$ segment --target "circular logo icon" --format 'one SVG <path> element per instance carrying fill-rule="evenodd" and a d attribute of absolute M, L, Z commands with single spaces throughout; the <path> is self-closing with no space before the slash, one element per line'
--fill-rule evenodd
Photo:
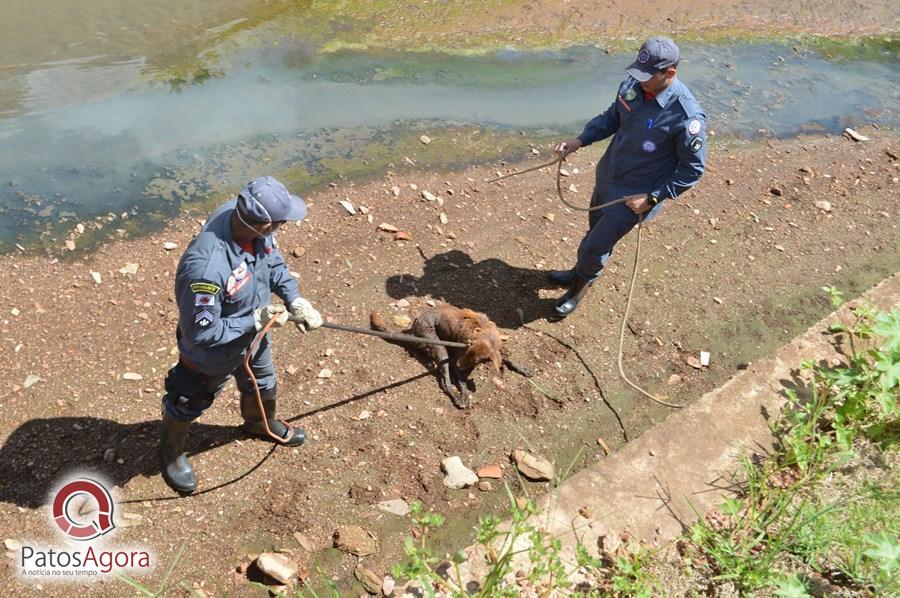
<path fill-rule="evenodd" d="M 648 153 L 654 152 L 656 149 L 656 145 L 653 141 L 647 140 L 643 142 L 642 147 L 643 150 Z"/>
<path fill-rule="evenodd" d="M 650 53 L 648 49 L 644 48 L 645 49 L 641 49 L 638 55 L 638 60 L 642 65 L 648 62 L 650 58 Z"/>
<path fill-rule="evenodd" d="M 96 481 L 86 478 L 82 478 L 65 484 L 57 493 L 53 500 L 52 511 L 53 519 L 64 534 L 72 539 L 84 541 L 90 540 L 108 532 L 114 528 L 113 519 L 113 500 L 107 489 Z M 94 519 L 86 523 L 74 520 L 68 511 L 73 501 L 79 498 L 96 501 L 97 511 L 94 515 Z"/>
<path fill-rule="evenodd" d="M 689 124 L 688 131 L 690 135 L 696 135 L 700 133 L 701 127 L 701 122 L 697 119 L 692 119 Z"/>

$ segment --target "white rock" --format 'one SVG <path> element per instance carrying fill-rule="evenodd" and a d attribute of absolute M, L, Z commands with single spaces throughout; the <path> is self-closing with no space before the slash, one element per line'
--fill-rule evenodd
<path fill-rule="evenodd" d="M 281 553 L 264 553 L 259 555 L 256 561 L 257 567 L 264 573 L 270 577 L 283 584 L 288 584 L 297 576 L 298 570 L 298 565 L 286 555 Z"/>
<path fill-rule="evenodd" d="M 127 263 L 117 271 L 122 274 L 128 275 L 132 275 L 137 273 L 139 268 L 139 263 Z"/>
<path fill-rule="evenodd" d="M 324 368 L 320 370 L 321 371 L 317 374 L 317 378 L 325 379 L 330 378 L 333 376 L 333 371 L 328 368 Z"/>
<path fill-rule="evenodd" d="M 85 228 L 84 224 L 80 223 L 77 223 L 75 229 L 78 234 L 82 234 L 85 232 Z"/>
<path fill-rule="evenodd" d="M 432 140 L 428 136 L 423 134 L 419 137 L 419 141 L 424 144 L 426 145 L 430 144 Z"/>
<path fill-rule="evenodd" d="M 126 372 L 122 374 L 122 378 L 126 380 L 135 381 L 143 380 L 143 376 L 140 374 L 132 372 Z"/>
<path fill-rule="evenodd" d="M 699 355 L 700 357 L 700 362 L 701 366 L 709 366 L 710 360 L 710 353 L 705 351 L 700 351 Z"/>
<path fill-rule="evenodd" d="M 400 194 L 400 187 L 398 186 L 393 186 L 391 189 L 392 194 L 396 197 L 398 197 Z"/>
<path fill-rule="evenodd" d="M 447 215 L 444 212 L 440 213 L 439 218 L 440 222 L 445 225 L 449 223 L 449 219 Z"/>
<path fill-rule="evenodd" d="M 32 386 L 43 379 L 38 376 L 33 374 L 28 374 L 23 384 L 23 388 L 28 388 Z"/>
<path fill-rule="evenodd" d="M 100 273 L 98 272 L 93 271 L 89 273 L 97 286 L 98 285 L 102 283 L 102 277 Z"/>
<path fill-rule="evenodd" d="M 384 596 L 389 596 L 393 592 L 396 587 L 396 581 L 390 576 L 385 576 L 382 585 L 382 592 Z"/>
<path fill-rule="evenodd" d="M 442 461 L 442 466 L 446 474 L 443 482 L 446 487 L 454 489 L 460 489 L 477 484 L 479 480 L 475 472 L 464 466 L 459 456 L 453 456 L 447 458 Z"/>
<path fill-rule="evenodd" d="M 382 231 L 389 232 L 398 232 L 399 230 L 397 227 L 388 223 L 380 223 L 377 228 Z"/>
<path fill-rule="evenodd" d="M 338 202 L 349 214 L 354 215 L 356 214 L 356 210 L 351 202 L 346 200 L 341 200 Z"/>
<path fill-rule="evenodd" d="M 8 551 L 15 551 L 19 550 L 22 546 L 21 542 L 15 539 L 11 538 L 4 539 L 4 545 Z"/>
<path fill-rule="evenodd" d="M 18 317 L 20 314 L 21 313 L 19 309 L 15 307 L 13 307 L 10 312 L 14 317 Z"/>
<path fill-rule="evenodd" d="M 851 139 L 858 142 L 868 141 L 870 139 L 866 136 L 862 135 L 853 129 L 851 128 L 845 128 L 844 133 Z"/>
<path fill-rule="evenodd" d="M 162 244 L 162 246 L 166 251 L 170 251 L 173 250 L 179 246 L 176 243 L 167 241 Z"/>
<path fill-rule="evenodd" d="M 67 250 L 70 251 L 74 251 L 76 248 L 74 241 L 70 240 L 66 240 L 64 244 Z"/>
<path fill-rule="evenodd" d="M 815 206 L 826 213 L 832 211 L 832 205 L 827 201 L 825 200 L 815 201 Z"/>
<path fill-rule="evenodd" d="M 434 195 L 430 192 L 426 190 L 422 190 L 421 194 L 424 199 L 428 201 L 434 201 L 438 198 Z"/>
<path fill-rule="evenodd" d="M 403 517 L 410 512 L 410 508 L 407 502 L 402 499 L 399 498 L 381 502 L 377 504 L 377 508 L 382 511 Z"/>

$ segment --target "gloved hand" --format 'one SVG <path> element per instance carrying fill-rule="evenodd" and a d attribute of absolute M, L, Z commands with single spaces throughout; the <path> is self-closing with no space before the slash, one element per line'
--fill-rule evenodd
<path fill-rule="evenodd" d="M 311 304 L 308 300 L 301 297 L 291 302 L 288 308 L 292 315 L 302 319 L 302 322 L 295 322 L 299 331 L 304 332 L 318 328 L 323 325 L 323 319 L 321 315 Z"/>
<path fill-rule="evenodd" d="M 278 328 L 284 326 L 288 320 L 289 314 L 284 305 L 269 305 L 265 307 L 254 310 L 254 317 L 256 330 L 259 331 L 268 324 L 270 320 L 275 321 L 270 328 Z"/>

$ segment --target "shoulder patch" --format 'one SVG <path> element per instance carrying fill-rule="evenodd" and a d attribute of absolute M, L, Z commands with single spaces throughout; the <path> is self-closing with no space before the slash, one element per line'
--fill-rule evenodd
<path fill-rule="evenodd" d="M 196 294 L 198 293 L 214 295 L 220 292 L 222 288 L 212 283 L 200 281 L 191 283 L 191 291 Z"/>
<path fill-rule="evenodd" d="M 693 136 L 695 136 L 699 134 L 702 128 L 702 124 L 699 120 L 695 118 L 690 121 L 688 127 L 688 133 Z"/>
<path fill-rule="evenodd" d="M 690 142 L 689 146 L 690 150 L 695 153 L 699 152 L 703 145 L 703 141 L 702 137 L 696 137 Z"/>
<path fill-rule="evenodd" d="M 213 314 L 208 310 L 203 310 L 195 315 L 194 321 L 201 327 L 207 327 L 213 322 L 214 318 Z"/>

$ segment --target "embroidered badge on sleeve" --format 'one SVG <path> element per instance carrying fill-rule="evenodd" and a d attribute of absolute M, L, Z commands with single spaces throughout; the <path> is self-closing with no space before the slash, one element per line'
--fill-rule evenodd
<path fill-rule="evenodd" d="M 697 136 L 700 132 L 702 127 L 701 122 L 697 119 L 693 119 L 689 122 L 688 129 L 688 133 L 693 136 Z"/>
<path fill-rule="evenodd" d="M 220 287 L 212 283 L 202 281 L 199 281 L 191 283 L 191 291 L 194 293 L 201 293 L 213 295 L 217 294 L 221 291 Z"/>
<path fill-rule="evenodd" d="M 204 309 L 195 315 L 195 323 L 201 327 L 208 327 L 214 321 L 214 317 L 212 313 L 208 310 Z"/>

